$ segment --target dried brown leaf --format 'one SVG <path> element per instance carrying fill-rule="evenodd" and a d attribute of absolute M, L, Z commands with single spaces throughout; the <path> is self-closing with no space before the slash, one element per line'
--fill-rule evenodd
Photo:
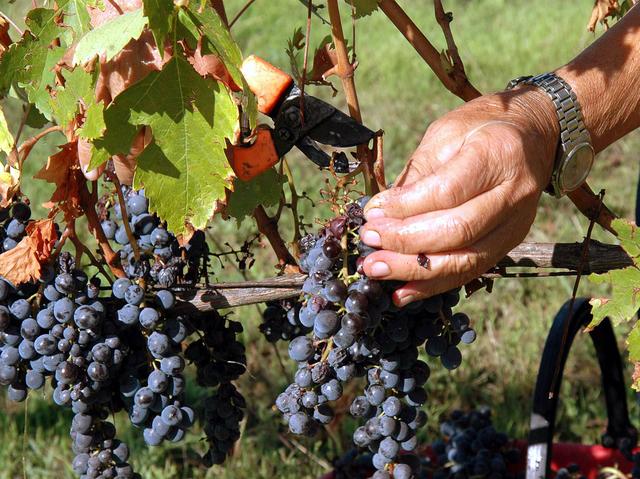
<path fill-rule="evenodd" d="M 619 4 L 617 0 L 595 0 L 591 16 L 588 25 L 588 30 L 594 33 L 597 23 L 605 24 L 605 28 L 608 28 L 607 18 L 615 15 L 619 9 Z"/>
<path fill-rule="evenodd" d="M 82 208 L 80 204 L 80 189 L 85 180 L 78 159 L 78 150 L 77 139 L 60 147 L 60 151 L 48 158 L 47 163 L 34 177 L 55 184 L 56 188 L 49 202 L 44 206 L 51 208 L 57 204 L 65 214 L 66 219 L 76 218 L 82 215 Z"/>
<path fill-rule="evenodd" d="M 4 253 L 0 254 L 0 275 L 6 280 L 16 286 L 31 281 L 37 281 L 41 275 L 41 265 L 46 262 L 49 258 L 57 237 L 54 225 L 53 219 L 46 219 L 30 223 L 27 227 L 27 235 L 20 241 L 16 247 Z"/>

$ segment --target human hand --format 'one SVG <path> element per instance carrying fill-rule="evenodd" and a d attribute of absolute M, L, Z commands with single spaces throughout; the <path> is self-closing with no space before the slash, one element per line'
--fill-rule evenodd
<path fill-rule="evenodd" d="M 524 239 L 534 219 L 539 198 L 551 175 L 559 133 L 557 118 L 552 104 L 543 92 L 530 87 L 478 98 L 454 110 L 432 124 L 393 187 L 373 197 L 365 207 L 367 222 L 361 230 L 361 238 L 364 243 L 381 250 L 369 255 L 364 262 L 364 272 L 371 278 L 409 281 L 394 293 L 394 302 L 399 306 L 458 287 L 481 275 Z M 416 259 L 421 252 L 429 258 L 429 267 L 422 267 Z"/>

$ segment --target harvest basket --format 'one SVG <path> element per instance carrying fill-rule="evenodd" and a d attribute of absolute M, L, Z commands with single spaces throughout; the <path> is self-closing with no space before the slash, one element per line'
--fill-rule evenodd
<path fill-rule="evenodd" d="M 564 367 L 574 340 L 578 332 L 592 320 L 591 309 L 587 298 L 576 299 L 570 315 L 570 301 L 566 302 L 557 314 L 547 338 L 541 360 L 537 378 L 530 421 L 530 432 L 527 440 L 516 441 L 514 445 L 521 450 L 522 459 L 513 472 L 526 472 L 526 479 L 551 479 L 559 469 L 574 464 L 579 465 L 581 473 L 589 479 L 596 479 L 602 467 L 614 466 L 624 473 L 630 473 L 633 464 L 620 452 L 620 446 L 634 447 L 637 441 L 637 430 L 630 422 L 627 404 L 622 362 L 611 323 L 608 318 L 589 332 L 597 356 L 601 374 L 601 382 L 607 417 L 607 426 L 600 445 L 588 445 L 573 443 L 553 443 L 560 389 Z M 357 473 L 348 475 L 354 479 L 369 477 L 373 471 L 361 469 Z M 436 459 L 430 448 L 426 447 L 420 451 L 426 457 Z M 337 479 L 334 472 L 326 475 L 321 479 Z"/>

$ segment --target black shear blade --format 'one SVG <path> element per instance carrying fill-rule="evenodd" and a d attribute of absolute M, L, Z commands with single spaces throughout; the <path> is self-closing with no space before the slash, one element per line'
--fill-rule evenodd
<path fill-rule="evenodd" d="M 366 127 L 358 123 L 351 117 L 335 109 L 333 114 L 313 128 L 307 131 L 305 135 L 320 143 L 336 147 L 350 147 L 363 144 L 367 144 L 376 134 Z"/>
<path fill-rule="evenodd" d="M 303 137 L 296 145 L 298 149 L 304 153 L 309 159 L 321 168 L 329 168 L 331 161 L 331 156 L 319 148 L 318 146 L 314 141 L 307 137 Z M 349 161 L 344 153 L 340 152 L 334 156 L 334 170 L 338 173 L 348 173 L 350 169 Z"/>

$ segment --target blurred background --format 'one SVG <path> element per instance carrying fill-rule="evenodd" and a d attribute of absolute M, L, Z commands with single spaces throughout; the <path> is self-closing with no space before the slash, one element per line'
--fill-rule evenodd
<path fill-rule="evenodd" d="M 439 415 L 451 409 L 489 405 L 494 409 L 496 426 L 516 438 L 527 434 L 532 391 L 545 337 L 555 312 L 570 297 L 574 278 L 504 279 L 496 281 L 493 293 L 480 292 L 460 303 L 479 333 L 477 342 L 463 349 L 464 363 L 455 373 L 436 368 L 428 387 L 430 397 L 426 409 L 431 418 L 423 433 L 424 443 L 434 437 Z M 288 384 L 293 368 L 287 359 L 286 345 L 272 346 L 258 332 L 261 306 L 235 309 L 231 314 L 245 325 L 244 340 L 247 349 L 248 370 L 238 384 L 248 401 L 247 418 L 234 455 L 224 466 L 205 471 L 197 467 L 197 453 L 203 451 L 198 430 L 178 446 L 145 447 L 140 432 L 129 427 L 125 417 L 115 418 L 121 437 L 131 445 L 134 468 L 149 478 L 314 478 L 331 469 L 333 460 L 349 448 L 354 423 L 340 413 L 325 433 L 315 440 L 289 437 L 272 405 L 276 395 Z M 498 90 L 514 77 L 548 71 L 567 62 L 597 37 L 586 29 L 593 1 L 459 0 L 445 2 L 445 8 L 454 12 L 453 31 L 470 79 L 483 92 Z M 374 130 L 384 129 L 388 180 L 392 180 L 420 140 L 429 123 L 461 102 L 439 84 L 438 80 L 381 12 L 357 21 L 356 51 L 359 64 L 355 75 L 365 124 Z M 70 411 L 62 411 L 40 395 L 32 395 L 26 404 L 17 405 L 0 396 L 0 478 L 30 477 L 35 478 L 72 477 L 69 431 Z M 557 430 L 560 439 L 596 443 L 605 423 L 599 388 L 599 375 L 591 346 L 585 337 L 579 337 L 566 369 Z M 258 54 L 286 71 L 290 67 L 285 48 L 295 29 L 306 25 L 306 8 L 297 0 L 257 0 L 231 30 L 245 54 Z M 606 188 L 606 203 L 621 216 L 633 218 L 639 164 L 636 152 L 640 146 L 640 132 L 634 132 L 599 155 L 589 181 L 594 189 Z M 582 240 L 588 224 L 567 199 L 556 200 L 544 195 L 528 241 L 569 242 Z M 255 266 L 242 272 L 231 262 L 213 262 L 216 281 L 272 276 L 275 261 L 266 244 L 255 244 Z M 251 220 L 242 222 L 216 220 L 212 223 L 208 233 L 214 251 L 241 244 L 256 228 Z M 405 0 L 399 2 L 438 48 L 444 48 L 444 38 L 434 19 L 431 1 Z M 289 158 L 298 189 L 317 199 L 324 175 L 294 153 Z M 27 176 L 37 170 L 62 139 L 52 137 L 40 144 L 30 157 Z M 19 23 L 32 2 L 0 0 L 0 10 Z M 307 223 L 331 216 L 326 204 L 301 202 Z M 25 183 L 24 190 L 35 206 L 49 198 L 46 186 L 34 181 Z M 308 91 L 346 110 L 340 84 L 333 78 L 339 95 L 332 99 L 328 88 L 308 87 Z M 311 49 L 330 32 L 328 26 L 313 16 Z M 10 122 L 20 112 L 20 105 L 12 100 L 2 102 Z M 581 282 L 580 295 L 606 294 L 586 280 Z M 230 18 L 244 5 L 245 0 L 225 0 Z M 346 3 L 341 5 L 347 36 L 352 29 Z M 596 228 L 594 238 L 611 243 L 613 238 Z M 634 397 L 629 390 L 634 420 L 640 419 Z M 193 401 L 201 399 L 197 387 L 188 391 Z M 284 222 L 281 227 L 285 237 L 291 231 Z"/>

